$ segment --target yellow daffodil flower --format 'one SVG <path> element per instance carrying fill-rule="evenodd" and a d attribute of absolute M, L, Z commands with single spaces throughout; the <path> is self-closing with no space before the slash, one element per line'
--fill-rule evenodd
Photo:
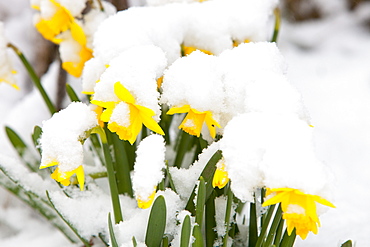
<path fill-rule="evenodd" d="M 214 188 L 217 187 L 221 189 L 229 182 L 228 172 L 226 171 L 225 170 L 225 164 L 222 160 L 221 165 L 217 165 L 217 168 L 214 174 L 213 181 L 212 180 L 212 185 Z"/>
<path fill-rule="evenodd" d="M 137 203 L 138 203 L 138 207 L 144 209 L 148 208 L 152 205 L 156 192 L 156 188 L 155 188 L 152 194 L 147 198 L 145 200 L 139 197 L 136 197 Z"/>
<path fill-rule="evenodd" d="M 11 86 L 19 91 L 19 87 L 16 85 L 16 81 L 14 75 L 16 72 L 13 68 L 12 62 L 8 54 L 7 48 L 10 47 L 15 47 L 8 43 L 8 41 L 5 36 L 4 25 L 0 20 L 0 83 L 3 82 L 10 85 Z"/>
<path fill-rule="evenodd" d="M 70 60 L 71 55 L 62 54 L 62 67 L 70 74 L 76 77 L 80 77 L 84 66 L 85 62 L 92 58 L 92 50 L 87 47 L 87 43 L 86 36 L 83 29 L 75 20 L 70 11 L 54 0 L 49 0 L 50 4 L 54 8 L 54 12 L 53 16 L 48 19 L 42 19 L 35 25 L 37 30 L 42 34 L 44 38 L 49 40 L 57 44 L 64 45 L 61 43 L 69 42 L 68 45 L 74 44 L 67 50 L 71 50 L 77 54 L 77 56 L 73 55 Z M 67 41 L 72 39 L 76 42 Z M 71 33 L 65 32 L 69 30 Z"/>
<path fill-rule="evenodd" d="M 181 49 L 183 57 L 184 56 L 186 56 L 197 50 L 198 50 L 204 53 L 209 55 L 213 55 L 210 51 L 196 48 L 196 47 L 187 46 L 183 45 L 181 45 Z"/>
<path fill-rule="evenodd" d="M 81 192 L 83 189 L 84 191 L 84 179 L 85 181 L 84 174 L 84 170 L 82 165 L 71 171 L 67 171 L 65 172 L 61 171 L 59 167 L 57 167 L 51 175 L 51 178 L 55 180 L 65 186 L 67 186 L 71 184 L 70 179 L 72 175 L 76 174 L 77 180 L 79 184 Z M 57 166 L 59 162 L 55 161 L 54 161 L 44 166 L 40 166 L 40 170 L 48 167 Z"/>
<path fill-rule="evenodd" d="M 194 109 L 189 106 L 191 105 L 185 105 L 181 107 L 174 107 L 170 109 L 167 113 L 167 114 L 172 115 L 176 113 L 187 113 L 186 117 L 185 118 L 180 125 L 179 128 L 192 135 L 199 137 L 201 132 L 204 121 L 206 123 L 212 138 L 215 138 L 216 134 L 216 126 L 220 128 L 222 127 L 213 119 L 212 114 L 210 111 L 205 111 L 201 112 Z"/>
<path fill-rule="evenodd" d="M 74 18 L 71 14 L 68 9 L 65 8 L 59 3 L 54 0 L 49 0 L 54 9 L 54 13 L 52 17 L 47 19 L 41 19 L 35 26 L 37 30 L 41 33 L 44 38 L 58 44 L 62 41 L 59 39 L 55 37 L 65 31 L 69 29 L 74 22 Z M 38 6 L 32 6 L 36 9 L 40 9 Z"/>
<path fill-rule="evenodd" d="M 8 84 L 17 90 L 19 90 L 20 89 L 15 82 L 13 75 L 17 73 L 16 72 L 15 70 L 11 70 L 7 71 L 6 70 L 8 67 L 10 70 L 9 66 L 6 66 L 2 69 L 0 69 L 0 82 L 4 82 L 4 83 Z M 0 63 L 1 65 L 1 60 Z"/>
<path fill-rule="evenodd" d="M 152 109 L 136 104 L 136 101 L 132 94 L 119 82 L 116 82 L 114 86 L 114 91 L 120 101 L 116 102 L 112 101 L 108 102 L 93 100 L 91 102 L 96 105 L 106 108 L 101 115 L 100 119 L 105 122 L 108 122 L 108 129 L 113 132 L 117 133 L 120 139 L 127 140 L 132 144 L 136 141 L 136 139 L 142 128 L 143 123 L 148 129 L 160 134 L 165 135 L 163 131 L 156 121 L 152 117 L 156 114 Z M 115 122 L 110 120 L 113 112 L 117 105 L 122 102 L 127 104 L 129 108 L 129 126 L 122 126 Z"/>
<path fill-rule="evenodd" d="M 82 45 L 78 44 L 77 45 L 79 48 L 78 57 L 79 59 L 75 61 L 63 61 L 62 64 L 63 69 L 67 71 L 70 74 L 76 77 L 80 77 L 85 64 L 88 60 L 92 58 L 92 50 L 86 47 L 86 45 Z"/>
<path fill-rule="evenodd" d="M 320 223 L 316 210 L 316 202 L 330 207 L 335 207 L 333 204 L 321 197 L 316 195 L 306 194 L 301 191 L 297 189 L 287 188 L 276 188 L 274 189 L 267 189 L 266 195 L 272 195 L 272 197 L 264 202 L 262 206 L 267 206 L 279 203 L 281 203 L 283 213 L 283 217 L 286 221 L 288 234 L 290 235 L 295 227 L 296 231 L 296 234 L 300 236 L 304 241 L 310 231 L 311 231 L 315 234 L 317 234 Z"/>

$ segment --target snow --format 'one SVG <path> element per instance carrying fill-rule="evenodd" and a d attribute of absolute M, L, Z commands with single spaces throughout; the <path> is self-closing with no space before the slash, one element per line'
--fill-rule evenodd
<path fill-rule="evenodd" d="M 310 114 L 316 157 L 330 170 L 334 173 L 335 181 L 330 181 L 334 195 L 333 204 L 338 208 L 329 210 L 320 217 L 321 225 L 318 235 L 310 234 L 306 240 L 297 239 L 296 246 L 306 247 L 315 246 L 338 246 L 348 239 L 353 239 L 358 247 L 366 247 L 370 241 L 368 221 L 370 217 L 368 206 L 370 199 L 367 187 L 370 171 L 368 167 L 370 140 L 369 126 L 370 96 L 369 86 L 370 74 L 368 67 L 370 50 L 370 35 L 368 30 L 358 25 L 362 17 L 356 13 L 346 13 L 338 7 L 335 14 L 326 19 L 298 24 L 283 23 L 278 45 L 288 65 L 287 77 L 294 85 L 302 96 L 304 104 Z M 71 246 L 66 239 L 43 220 L 17 201 L 1 190 L 0 195 L 0 245 L 5 247 L 20 246 Z M 36 91 L 30 92 L 26 90 L 18 92 L 6 85 L 0 85 L 0 122 L 13 125 L 27 141 L 34 124 L 50 118 Z M 20 8 L 9 8 L 11 17 L 5 24 L 11 24 L 13 28 L 7 36 L 9 40 L 20 40 L 28 25 L 15 25 L 15 23 L 31 23 L 30 15 L 20 15 L 21 1 L 17 1 Z M 1 152 L 14 156 L 3 133 L 1 137 Z M 24 39 L 19 46 L 29 52 L 31 47 Z M 128 231 L 138 223 L 134 222 L 123 226 L 122 231 Z M 22 86 L 26 84 L 23 80 L 26 76 L 20 72 L 18 85 Z M 136 216 L 133 211 L 123 213 L 125 219 Z M 50 74 L 47 79 L 48 86 L 52 89 L 53 74 Z M 137 202 L 121 199 L 125 203 L 131 203 L 129 208 Z M 327 6 L 336 6 L 337 1 L 331 0 Z M 51 73 L 57 73 L 54 67 Z M 18 21 L 14 13 L 19 15 Z M 270 90 L 272 98 L 274 90 Z M 27 95 L 23 101 L 19 99 Z M 142 237 L 138 242 L 144 242 Z M 7 161 L 8 165 L 14 164 Z M 327 7 L 329 13 L 331 8 Z"/>
<path fill-rule="evenodd" d="M 165 169 L 165 145 L 164 138 L 160 135 L 153 134 L 143 139 L 140 143 L 136 152 L 136 159 L 132 178 L 133 188 L 136 198 L 137 198 L 143 201 L 148 201 L 148 199 L 153 192 L 157 186 L 163 179 L 164 175 L 162 170 Z"/>
<path fill-rule="evenodd" d="M 42 151 L 42 155 L 40 168 L 48 167 L 50 163 L 57 162 L 59 169 L 63 172 L 71 171 L 79 167 L 83 162 L 83 147 L 81 142 L 89 136 L 86 134 L 98 125 L 96 113 L 83 103 L 79 102 L 72 102 L 68 107 L 54 114 L 53 117 L 48 120 L 43 122 L 42 131 L 43 131 L 39 142 Z"/>

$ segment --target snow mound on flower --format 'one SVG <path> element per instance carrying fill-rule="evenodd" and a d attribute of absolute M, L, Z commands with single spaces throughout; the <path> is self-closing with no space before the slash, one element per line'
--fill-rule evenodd
<path fill-rule="evenodd" d="M 157 47 L 150 45 L 146 46 L 138 46 L 127 50 L 109 62 L 109 66 L 102 74 L 98 83 L 96 83 L 95 89 L 94 100 L 106 102 L 111 101 L 118 102 L 120 100 L 114 91 L 114 84 L 119 81 L 134 97 L 136 101 L 136 104 L 152 109 L 156 114 L 156 118 L 159 119 L 160 109 L 158 102 L 159 94 L 157 90 L 157 80 L 162 74 L 167 64 L 165 56 L 162 50 Z M 96 78 L 94 74 L 88 74 L 91 73 L 96 73 L 94 70 L 95 66 L 89 66 L 89 72 L 85 72 L 85 76 L 91 78 Z M 102 64 L 98 59 L 95 63 Z M 99 65 L 99 69 L 103 66 Z"/>
<path fill-rule="evenodd" d="M 217 62 L 218 61 L 217 57 L 205 54 L 199 51 L 195 51 L 190 55 L 177 60 L 171 66 L 165 73 L 163 83 L 162 85 L 163 93 L 161 97 L 161 101 L 170 105 L 171 106 L 178 106 L 189 105 L 193 108 L 199 111 L 210 111 L 215 112 L 223 109 L 223 100 L 224 96 L 223 85 L 221 79 L 221 73 L 218 73 Z"/>
<path fill-rule="evenodd" d="M 273 9 L 276 7 L 277 1 L 265 0 L 258 1 L 250 0 L 215 0 L 200 3 L 186 4 L 177 3 L 164 5 L 156 7 L 134 7 L 120 12 L 104 21 L 99 27 L 96 33 L 94 43 L 94 56 L 100 58 L 106 65 L 113 58 L 122 52 L 134 46 L 149 45 L 154 45 L 160 47 L 165 53 L 170 64 L 180 57 L 181 53 L 181 44 L 207 50 L 215 54 L 219 54 L 226 49 L 233 48 L 233 41 L 242 42 L 246 40 L 259 41 L 267 40 L 268 33 L 272 33 L 268 29 L 268 21 Z"/>
<path fill-rule="evenodd" d="M 294 115 L 286 114 L 256 113 L 246 113 L 232 119 L 225 128 L 224 135 L 220 142 L 220 146 L 224 157 L 226 166 L 231 181 L 231 188 L 235 195 L 243 201 L 253 201 L 254 190 L 265 186 L 269 188 L 293 188 L 298 189 L 308 194 L 319 195 L 326 186 L 327 180 L 327 175 L 322 165 L 315 157 L 312 140 L 312 128 L 305 121 L 301 120 Z"/>
<path fill-rule="evenodd" d="M 165 169 L 165 145 L 164 138 L 160 135 L 153 134 L 147 137 L 142 140 L 139 145 L 136 152 L 136 159 L 134 167 L 134 171 L 132 177 L 132 184 L 133 188 L 136 198 L 141 198 L 143 201 L 150 197 L 157 185 L 164 178 L 163 169 Z"/>
<path fill-rule="evenodd" d="M 42 131 L 43 131 L 40 140 L 40 145 L 42 150 L 41 167 L 46 166 L 53 162 L 57 162 L 59 166 L 60 171 L 63 172 L 71 171 L 79 167 L 83 162 L 83 147 L 81 143 L 87 136 L 87 132 L 98 125 L 95 111 L 94 113 L 88 106 L 80 102 L 72 102 L 67 108 L 55 114 L 48 120 L 43 122 Z"/>

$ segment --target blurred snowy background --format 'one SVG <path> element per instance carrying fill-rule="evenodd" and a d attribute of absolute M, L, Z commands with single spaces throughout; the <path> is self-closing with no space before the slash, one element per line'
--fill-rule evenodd
<path fill-rule="evenodd" d="M 310 234 L 304 242 L 297 238 L 296 246 L 339 246 L 348 239 L 352 239 L 357 247 L 370 246 L 370 193 L 368 189 L 370 178 L 370 1 L 332 0 L 323 1 L 317 0 L 286 0 L 281 3 L 284 17 L 278 44 L 289 65 L 288 77 L 301 93 L 312 118 L 312 123 L 315 127 L 315 140 L 317 155 L 333 173 L 334 204 L 338 207 L 320 216 L 322 225 L 318 235 Z M 48 60 L 54 60 L 55 47 L 42 39 L 33 26 L 32 21 L 32 11 L 27 0 L 0 0 L 0 20 L 5 23 L 6 35 L 11 42 L 19 47 L 32 62 L 40 75 L 46 73 L 42 79 L 45 87 L 61 108 L 66 104 L 61 90 L 58 90 L 57 81 L 65 75 L 60 69 L 58 63 L 53 63 L 49 68 Z M 0 153 L 16 157 L 16 154 L 7 140 L 3 126 L 10 126 L 15 130 L 27 141 L 31 143 L 30 134 L 34 127 L 50 117 L 38 92 L 33 89 L 31 82 L 17 58 L 13 55 L 14 64 L 18 71 L 17 78 L 21 91 L 16 91 L 4 83 L 0 84 Z M 71 246 L 67 239 L 48 223 L 6 191 L 0 187 L 0 247 L 24 246 L 33 247 L 54 247 Z M 66 81 L 72 85 L 76 91 L 80 91 L 80 81 L 68 76 Z M 119 8 L 125 8 L 124 1 L 115 1 Z M 144 2 L 132 0 L 129 5 L 139 5 Z"/>

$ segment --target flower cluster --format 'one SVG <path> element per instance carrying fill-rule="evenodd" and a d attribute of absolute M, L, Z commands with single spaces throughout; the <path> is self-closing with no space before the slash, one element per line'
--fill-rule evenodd
<path fill-rule="evenodd" d="M 214 223 L 222 230 L 218 237 L 223 239 L 221 244 L 227 246 L 229 228 L 233 219 L 229 214 L 236 214 L 233 204 L 233 195 L 242 202 L 254 202 L 256 190 L 267 187 L 267 199 L 263 206 L 280 203 L 289 236 L 294 230 L 303 240 L 310 231 L 316 234 L 319 223 L 316 203 L 334 207 L 326 198 L 328 176 L 322 164 L 316 158 L 312 142 L 312 125 L 299 93 L 287 80 L 285 63 L 275 43 L 267 42 L 266 29 L 268 20 L 277 1 L 227 0 L 217 0 L 186 4 L 170 4 L 153 7 L 132 8 L 116 14 L 102 23 L 94 38 L 94 57 L 87 62 L 83 72 L 83 92 L 90 95 L 95 111 L 81 103 L 74 103 L 44 123 L 41 141 L 42 155 L 42 168 L 58 165 L 51 177 L 64 185 L 70 184 L 70 176 L 75 173 L 82 190 L 84 181 L 82 143 L 94 127 L 100 135 L 101 145 L 94 145 L 98 156 L 103 148 L 115 217 L 119 243 L 124 246 L 145 241 L 139 224 L 133 223 L 135 219 L 148 218 L 147 208 L 156 208 L 155 201 L 165 199 L 169 209 L 162 234 L 171 236 L 174 245 L 179 242 L 180 227 L 187 225 L 193 231 L 196 241 L 200 241 L 203 207 L 208 199 L 218 215 L 222 207 L 226 213 Z M 41 16 L 37 26 L 46 37 L 54 42 L 59 42 L 63 51 L 64 34 L 69 33 L 78 44 L 82 28 L 71 9 L 55 0 L 50 0 L 52 12 Z M 133 213 L 122 217 L 120 206 L 122 198 L 117 194 L 126 194 L 130 205 L 132 197 L 136 199 L 137 206 L 143 210 L 132 209 Z M 223 190 L 227 197 L 217 195 L 219 189 Z M 166 169 L 166 159 L 173 166 Z M 146 23 L 144 16 L 152 21 Z"/>
<path fill-rule="evenodd" d="M 101 11 L 98 1 L 91 1 L 81 0 L 75 1 L 45 0 L 32 0 L 31 4 L 33 8 L 39 11 L 35 16 L 35 26 L 45 39 L 49 40 L 60 46 L 59 50 L 61 55 L 62 62 L 62 66 L 67 72 L 76 77 L 81 75 L 85 62 L 89 60 L 92 56 L 92 36 L 96 29 L 98 24 L 109 15 L 113 14 L 115 11 L 113 6 L 104 1 L 104 11 Z"/>

